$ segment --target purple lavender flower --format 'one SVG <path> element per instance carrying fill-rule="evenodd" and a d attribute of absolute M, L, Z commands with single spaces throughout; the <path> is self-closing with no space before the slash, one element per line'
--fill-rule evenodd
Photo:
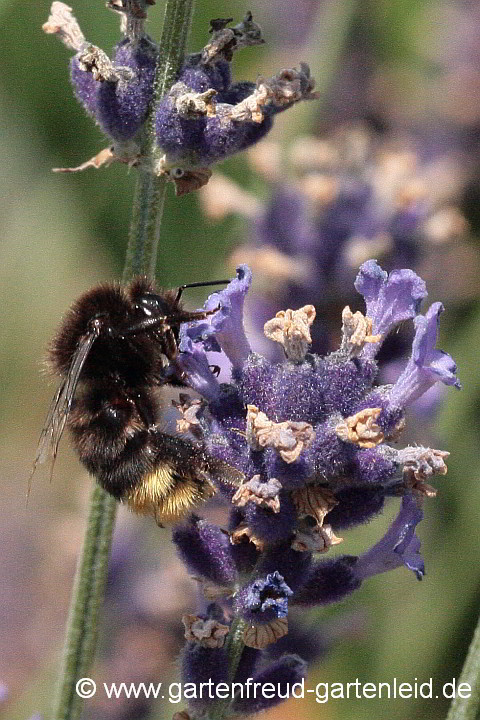
<path fill-rule="evenodd" d="M 394 388 L 375 387 L 376 367 L 373 358 L 362 359 L 364 349 L 380 342 L 383 336 L 371 335 L 372 322 L 383 331 L 413 315 L 426 291 L 420 278 L 408 271 L 399 271 L 388 278 L 377 265 L 370 263 L 361 268 L 357 285 L 364 290 L 373 319 L 356 312 L 344 326 L 342 348 L 323 359 L 307 352 L 308 328 L 314 317 L 305 310 L 280 314 L 274 326 L 267 323 L 269 336 L 282 343 L 287 358 L 284 364 L 273 363 L 251 351 L 240 320 L 240 313 L 251 276 L 246 268 L 239 268 L 239 275 L 226 290 L 211 297 L 205 305 L 209 309 L 221 304 L 217 319 L 213 316 L 209 331 L 202 323 L 182 328 L 181 335 L 190 339 L 193 349 L 188 352 L 188 344 L 183 344 L 179 362 L 185 371 L 188 383 L 190 356 L 200 354 L 201 343 L 215 334 L 219 345 L 229 353 L 234 362 L 232 384 L 218 386 L 209 409 L 212 434 L 206 433 L 205 444 L 211 454 L 234 465 L 243 473 L 252 474 L 245 481 L 246 495 L 236 501 L 241 513 L 258 532 L 260 541 L 267 543 L 274 527 L 282 528 L 280 539 L 295 531 L 295 518 L 304 499 L 294 496 L 312 483 L 318 495 L 312 502 L 327 505 L 330 492 L 348 494 L 356 487 L 387 488 L 389 495 L 402 484 L 397 450 L 383 443 L 390 434 L 401 431 L 404 420 L 402 409 L 438 379 L 456 385 L 451 358 L 434 349 L 436 334 L 431 322 L 438 317 L 439 305 L 433 305 L 426 317 L 416 316 L 412 359 Z M 258 489 L 262 483 L 271 483 L 277 489 L 275 500 Z M 376 299 L 373 281 L 366 290 L 365 278 L 370 268 L 378 277 Z M 392 407 L 399 408 L 395 415 L 395 425 L 383 421 L 383 413 Z M 334 511 L 337 524 L 341 524 L 340 511 L 335 501 L 327 512 Z M 414 393 L 402 389 L 413 372 Z M 243 350 L 233 358 L 234 338 Z M 199 387 L 195 374 L 192 382 Z M 223 425 L 228 414 L 229 425 Z M 402 402 L 396 399 L 405 394 Z"/>
<path fill-rule="evenodd" d="M 241 367 L 250 354 L 251 349 L 245 334 L 243 323 L 243 316 L 244 302 L 252 280 L 252 273 L 248 267 L 242 266 L 238 271 L 237 275 L 222 293 L 214 293 L 209 297 L 207 302 L 210 310 L 218 308 L 210 323 L 199 323 L 191 327 L 181 326 L 181 342 L 188 337 L 196 342 L 201 341 L 205 350 L 215 350 L 220 351 L 220 345 L 234 367 Z M 211 343 L 212 338 L 216 338 L 215 344 Z M 184 351 L 183 345 L 180 350 Z"/>
<path fill-rule="evenodd" d="M 236 613 L 245 619 L 254 623 L 267 623 L 278 618 L 285 618 L 288 614 L 288 599 L 293 593 L 277 570 L 246 585 L 236 594 L 234 606 Z"/>
<path fill-rule="evenodd" d="M 412 354 L 407 366 L 396 382 L 390 394 L 390 402 L 392 406 L 403 407 L 417 399 L 439 380 L 446 385 L 452 385 L 459 389 L 460 384 L 455 374 L 457 366 L 449 354 L 435 348 L 437 336 L 439 316 L 444 310 L 443 304 L 437 302 L 432 305 L 425 316 L 420 315 L 415 318 L 415 335 L 412 346 Z"/>
<path fill-rule="evenodd" d="M 154 3 L 149 0 L 111 0 L 106 6 L 121 14 L 124 39 L 115 47 L 113 60 L 100 48 L 88 43 L 68 6 L 58 1 L 53 2 L 49 19 L 44 26 L 45 32 L 58 35 L 68 48 L 76 52 L 71 62 L 71 80 L 77 98 L 112 142 L 112 146 L 76 168 L 61 168 L 62 171 L 74 171 L 103 165 L 118 160 L 133 165 L 149 163 L 151 172 L 174 181 L 178 196 L 206 185 L 211 174 L 209 166 L 249 147 L 261 140 L 271 129 L 274 116 L 303 99 L 315 99 L 314 81 L 306 64 L 302 63 L 298 69 L 284 69 L 270 78 L 258 78 L 257 82 L 233 82 L 230 65 L 235 51 L 243 47 L 263 44 L 261 30 L 248 11 L 243 21 L 232 27 L 228 27 L 232 19 L 211 20 L 212 38 L 201 52 L 188 55 L 173 85 L 165 96 L 153 108 L 155 73 L 159 48 L 145 32 L 146 6 Z M 149 132 L 146 121 L 150 111 L 154 117 L 156 149 L 148 160 L 142 156 L 145 134 Z"/>
<path fill-rule="evenodd" d="M 420 542 L 415 533 L 415 527 L 423 518 L 423 512 L 411 495 L 407 495 L 403 498 L 399 513 L 384 537 L 368 551 L 361 556 L 355 566 L 354 573 L 357 578 L 362 580 L 368 577 L 393 569 L 402 565 L 413 571 L 420 581 L 424 575 L 425 571 L 423 560 L 419 554 Z"/>
<path fill-rule="evenodd" d="M 251 13 L 247 13 L 243 21 L 231 29 L 227 26 L 231 20 L 212 21 L 212 41 L 200 52 L 188 57 L 175 83 L 156 109 L 156 129 L 157 143 L 162 156 L 158 169 L 174 179 L 179 194 L 206 183 L 210 175 L 209 166 L 255 144 L 267 134 L 272 126 L 274 116 L 301 100 L 315 98 L 313 91 L 314 81 L 306 64 L 301 64 L 299 69 L 284 69 L 270 79 L 259 78 L 256 84 L 249 82 L 232 83 L 229 64 L 235 51 L 240 47 L 264 43 L 259 26 L 253 22 Z"/>
<path fill-rule="evenodd" d="M 411 270 L 394 270 L 389 275 L 380 268 L 376 261 L 371 260 L 364 263 L 360 268 L 355 284 L 355 289 L 364 296 L 366 307 L 365 315 L 373 321 L 373 332 L 385 337 L 391 329 L 403 321 L 414 318 L 417 313 L 422 302 L 427 296 L 426 286 L 422 279 Z M 364 347 L 377 350 L 380 343 L 372 343 Z"/>
<path fill-rule="evenodd" d="M 404 565 L 420 579 L 426 574 L 415 529 L 423 516 L 422 501 L 436 492 L 426 481 L 436 474 L 446 474 L 445 452 L 415 445 L 398 450 L 386 441 L 399 438 L 405 424 L 404 408 L 437 380 L 458 386 L 452 359 L 435 348 L 437 318 L 443 306 L 436 302 L 424 316 L 416 314 L 427 293 L 423 281 L 410 270 L 397 270 L 388 275 L 373 260 L 362 265 L 355 285 L 366 299 L 366 315 L 344 309 L 340 349 L 323 358 L 309 352 L 315 311 L 312 305 L 280 312 L 265 324 L 265 336 L 283 347 L 284 363 L 272 362 L 252 349 L 244 331 L 242 313 L 251 278 L 250 270 L 242 265 L 228 287 L 207 299 L 205 310 L 219 309 L 206 320 L 182 326 L 178 364 L 185 374 L 185 382 L 203 393 L 207 403 L 195 436 L 197 443 L 200 437 L 208 457 L 233 466 L 244 478 L 239 488 L 219 487 L 231 507 L 228 532 L 195 517 L 175 530 L 173 538 L 186 565 L 201 584 L 207 598 L 215 600 L 205 618 L 193 618 L 199 643 L 212 643 L 206 648 L 185 650 L 184 678 L 211 676 L 220 683 L 217 664 L 230 661 L 214 654 L 224 648 L 218 635 L 237 643 L 236 677 L 245 689 L 249 677 L 281 684 L 304 676 L 305 664 L 295 656 L 276 657 L 269 652 L 272 644 L 288 636 L 289 608 L 324 605 L 338 601 L 355 591 L 367 578 Z M 382 540 L 359 556 L 343 555 L 328 559 L 315 559 L 343 541 L 336 533 L 374 518 L 392 496 L 402 496 L 400 511 Z M 380 344 L 395 325 L 412 319 L 416 330 L 411 357 L 395 387 L 377 385 L 376 352 L 366 351 Z M 227 355 L 233 366 L 230 383 L 217 383 L 201 354 L 213 350 Z M 282 699 L 278 692 L 267 702 L 235 697 L 225 711 L 227 717 L 234 711 L 257 712 Z M 204 711 L 196 702 L 189 704 L 193 712 Z"/>
<path fill-rule="evenodd" d="M 77 52 L 71 62 L 71 79 L 77 98 L 115 145 L 110 159 L 133 159 L 139 146 L 134 141 L 144 123 L 153 94 L 153 86 L 158 48 L 151 38 L 143 31 L 146 14 L 139 9 L 140 1 L 122 4 L 111 3 L 110 7 L 121 13 L 124 37 L 115 49 L 112 61 L 101 48 L 88 43 L 69 8 L 61 2 L 53 2 L 48 22 L 43 26 L 44 32 L 57 34 L 67 47 Z"/>

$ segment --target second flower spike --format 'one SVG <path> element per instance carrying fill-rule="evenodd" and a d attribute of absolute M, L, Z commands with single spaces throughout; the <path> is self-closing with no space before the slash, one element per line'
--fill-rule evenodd
<path fill-rule="evenodd" d="M 52 4 L 51 15 L 42 28 L 49 34 L 56 34 L 75 55 L 71 62 L 71 80 L 77 98 L 113 144 L 76 168 L 61 168 L 62 171 L 75 171 L 119 161 L 146 169 L 175 183 L 176 195 L 182 195 L 205 185 L 211 176 L 210 166 L 255 144 L 271 130 L 274 116 L 303 99 L 315 99 L 314 84 L 308 65 L 301 63 L 299 68 L 283 69 L 270 78 L 257 77 L 257 81 L 232 82 L 231 63 L 234 52 L 241 48 L 265 43 L 261 31 L 249 11 L 243 21 L 232 27 L 230 18 L 211 20 L 211 40 L 201 51 L 187 56 L 172 87 L 163 98 L 157 99 L 155 93 L 155 76 L 158 53 L 162 51 L 144 30 L 148 0 L 111 0 L 107 6 L 121 15 L 121 27 L 124 37 L 117 45 L 112 59 L 102 50 L 87 41 L 69 7 L 58 0 Z"/>

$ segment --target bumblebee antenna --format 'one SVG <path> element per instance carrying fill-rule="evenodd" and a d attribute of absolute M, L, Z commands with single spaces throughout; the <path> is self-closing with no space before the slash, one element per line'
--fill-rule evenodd
<path fill-rule="evenodd" d="M 182 285 L 178 288 L 177 293 L 175 300 L 176 306 L 180 300 L 184 290 L 190 288 L 205 287 L 224 284 L 225 286 L 230 282 L 230 278 L 226 280 L 218 280 L 212 281 L 196 282 Z"/>

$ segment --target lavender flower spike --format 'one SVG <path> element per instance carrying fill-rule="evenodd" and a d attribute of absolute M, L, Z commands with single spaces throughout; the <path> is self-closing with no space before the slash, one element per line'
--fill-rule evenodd
<path fill-rule="evenodd" d="M 223 291 L 210 296 L 206 303 L 207 318 L 180 328 L 181 351 L 175 362 L 185 368 L 183 380 L 209 400 L 202 402 L 201 438 L 216 485 L 231 507 L 227 533 L 206 521 L 195 518 L 174 531 L 174 540 L 189 571 L 200 577 L 206 598 L 218 600 L 214 618 L 223 624 L 209 637 L 210 624 L 201 627 L 201 642 L 223 640 L 228 629 L 227 652 L 239 641 L 239 682 L 246 686 L 249 677 L 276 688 L 270 698 L 252 702 L 237 695 L 228 707 L 222 706 L 223 717 L 231 718 L 235 712 L 250 713 L 265 709 L 287 696 L 282 686 L 304 675 L 304 664 L 295 656 L 286 656 L 269 665 L 271 646 L 288 635 L 292 605 L 302 608 L 336 603 L 355 591 L 366 578 L 405 565 L 421 580 L 425 571 L 415 527 L 424 515 L 416 503 L 436 492 L 426 481 L 432 476 L 446 474 L 446 452 L 417 445 L 398 451 L 386 443 L 402 433 L 405 405 L 436 380 L 457 385 L 452 358 L 435 349 L 437 317 L 443 308 L 439 303 L 432 306 L 426 316 L 416 316 L 412 358 L 396 386 L 377 384 L 377 360 L 362 356 L 367 345 L 372 345 L 395 324 L 413 317 L 426 293 L 423 281 L 408 269 L 385 274 L 374 260 L 362 266 L 356 285 L 366 298 L 368 316 L 343 310 L 343 341 L 340 349 L 323 358 L 310 351 L 310 326 L 315 312 L 312 305 L 281 311 L 264 326 L 269 340 L 283 342 L 285 362 L 274 362 L 251 350 L 243 328 L 242 311 L 252 275 L 247 266 L 239 266 L 236 276 Z M 334 533 L 368 521 L 381 511 L 387 498 L 400 493 L 403 497 L 399 514 L 383 538 L 360 557 L 348 555 L 319 560 L 314 554 L 327 552 L 339 540 Z M 190 647 L 184 652 L 183 681 L 220 680 L 219 669 L 213 663 L 226 663 L 224 647 L 204 647 L 187 637 Z M 233 364 L 230 381 L 219 384 L 208 369 L 208 351 L 223 352 Z M 207 707 L 191 703 L 195 718 L 207 716 Z M 220 609 L 231 622 L 230 630 L 218 613 Z M 237 665 L 229 670 L 232 678 L 237 671 Z"/>
<path fill-rule="evenodd" d="M 440 314 L 444 311 L 444 306 L 438 302 L 430 307 L 425 316 L 420 315 L 415 318 L 415 335 L 412 345 L 412 354 L 405 369 L 390 392 L 389 406 L 402 408 L 416 400 L 436 382 L 440 381 L 447 385 L 454 385 L 458 390 L 461 386 L 455 374 L 457 365 L 449 354 L 435 348 L 437 337 L 438 322 Z"/>
<path fill-rule="evenodd" d="M 364 296 L 366 307 L 366 316 L 373 321 L 373 333 L 382 335 L 382 340 L 393 327 L 401 322 L 414 317 L 418 311 L 422 301 L 427 295 L 426 287 L 424 281 L 411 270 L 405 269 L 392 271 L 389 275 L 381 269 L 375 260 L 369 260 L 361 266 L 355 282 L 355 289 Z M 362 356 L 371 358 L 378 353 L 382 341 L 368 345 L 363 348 Z"/>
<path fill-rule="evenodd" d="M 354 574 L 359 580 L 400 567 L 402 564 L 415 573 L 417 579 L 421 580 L 425 574 L 424 561 L 419 553 L 420 542 L 415 533 L 415 527 L 423 518 L 423 511 L 418 507 L 413 495 L 405 495 L 402 500 L 400 511 L 383 538 L 359 558 L 354 568 Z"/>

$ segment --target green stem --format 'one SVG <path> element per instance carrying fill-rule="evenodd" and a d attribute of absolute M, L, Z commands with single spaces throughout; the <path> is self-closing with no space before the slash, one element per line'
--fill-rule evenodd
<path fill-rule="evenodd" d="M 83 702 L 76 692 L 76 684 L 80 678 L 88 676 L 95 655 L 98 621 L 103 601 L 117 502 L 99 486 L 95 486 L 92 493 L 83 549 L 77 568 L 68 620 L 63 662 L 59 687 L 51 720 L 78 720 Z M 154 277 L 166 188 L 166 179 L 155 177 L 151 171 L 152 161 L 139 166 L 123 280 L 127 283 L 134 274 L 144 273 Z M 182 63 L 192 16 L 194 0 L 167 0 L 155 82 L 155 91 L 142 147 L 142 155 L 147 159 L 152 160 L 155 150 L 154 110 L 157 103 L 173 82 Z"/>
<path fill-rule="evenodd" d="M 183 61 L 185 50 L 193 14 L 194 0 L 167 0 L 165 12 L 164 30 L 160 46 L 159 58 L 155 84 L 155 104 L 160 100 L 173 83 L 176 78 L 179 69 Z"/>
<path fill-rule="evenodd" d="M 79 717 L 82 706 L 82 701 L 76 692 L 76 682 L 87 674 L 94 658 L 96 643 L 98 619 L 104 593 L 108 564 L 108 560 L 116 510 L 116 501 L 96 485 L 91 494 L 90 509 L 82 554 L 77 568 L 69 614 L 60 685 L 54 707 L 53 720 L 72 720 Z"/>
<path fill-rule="evenodd" d="M 175 80 L 183 60 L 193 13 L 194 0 L 167 0 L 162 34 L 161 38 L 154 85 L 154 96 L 149 115 L 145 125 L 146 129 L 142 145 L 142 163 L 139 168 L 133 207 L 133 213 L 123 281 L 128 281 L 134 274 L 146 274 L 154 278 L 166 190 L 166 181 L 164 177 L 158 177 L 153 174 L 152 169 L 159 158 L 155 142 L 155 116 L 154 109 Z"/>
<path fill-rule="evenodd" d="M 447 716 L 447 720 L 475 720 L 479 717 L 480 703 L 480 618 L 461 674 L 457 683 L 457 690 L 461 683 L 466 683 L 470 686 L 471 692 L 469 697 L 462 698 L 457 695 L 452 702 Z"/>
<path fill-rule="evenodd" d="M 246 625 L 245 621 L 238 618 L 233 620 L 229 634 L 226 643 L 226 649 L 229 661 L 229 681 L 233 682 L 237 671 L 241 656 L 245 646 L 243 638 Z"/>
<path fill-rule="evenodd" d="M 226 640 L 225 648 L 227 653 L 228 659 L 229 683 L 233 683 L 236 675 L 241 656 L 245 646 L 243 638 L 246 625 L 245 621 L 239 618 L 235 618 L 232 622 L 230 630 Z M 207 720 L 223 720 L 228 717 L 229 706 L 231 702 L 231 698 L 223 700 L 219 700 L 213 703 L 212 709 L 208 716 Z"/>
<path fill-rule="evenodd" d="M 165 178 L 155 176 L 145 167 L 139 167 L 132 211 L 132 219 L 126 256 L 126 260 L 122 279 L 125 284 L 134 274 L 145 274 L 153 278 L 155 274 L 157 256 L 166 190 L 166 182 Z"/>

